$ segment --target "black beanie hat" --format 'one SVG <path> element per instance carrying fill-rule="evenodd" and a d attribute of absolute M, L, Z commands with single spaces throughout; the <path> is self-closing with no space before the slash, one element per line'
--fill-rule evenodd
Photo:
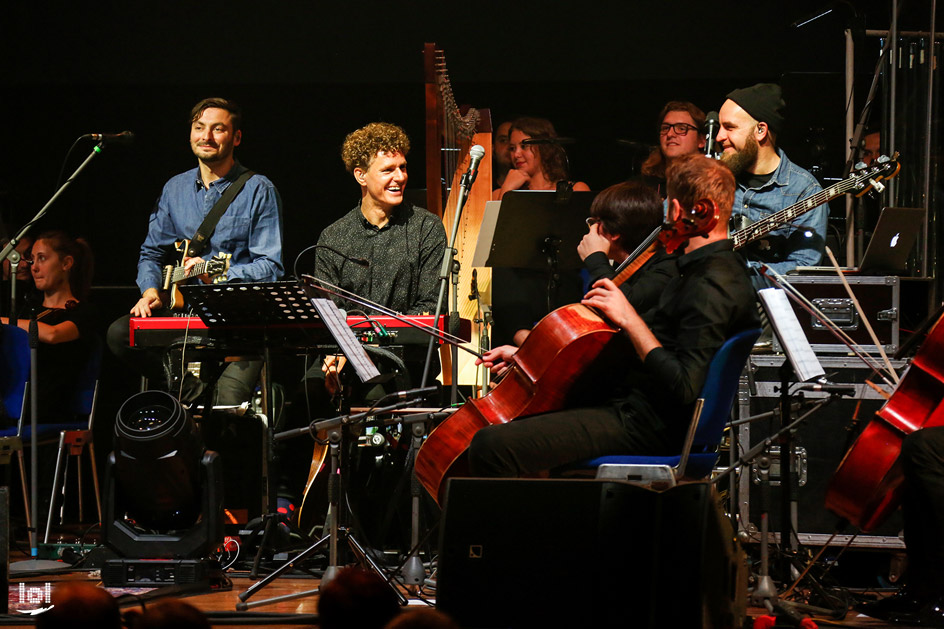
<path fill-rule="evenodd" d="M 733 101 L 746 111 L 752 117 L 759 122 L 765 122 L 773 134 L 779 134 L 783 127 L 784 121 L 783 113 L 785 106 L 780 86 L 772 83 L 760 83 L 750 87 L 733 90 L 726 97 Z"/>

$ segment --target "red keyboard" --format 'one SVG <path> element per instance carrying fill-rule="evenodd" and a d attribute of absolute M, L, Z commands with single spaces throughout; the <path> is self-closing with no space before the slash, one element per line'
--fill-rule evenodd
<path fill-rule="evenodd" d="M 199 317 L 150 317 L 130 319 L 130 346 L 135 347 L 148 347 L 165 346 L 180 339 L 185 335 L 192 336 L 195 344 L 205 344 L 212 342 L 223 347 L 242 347 L 259 345 L 264 339 L 272 346 L 307 347 L 334 345 L 334 340 L 320 320 L 295 324 L 282 324 L 266 326 L 218 326 L 208 327 Z M 423 344 L 429 341 L 426 333 L 392 317 L 377 315 L 368 319 L 361 315 L 347 316 L 347 324 L 362 342 L 393 345 Z M 471 337 L 471 322 L 467 319 L 460 319 L 458 336 L 468 342 Z M 412 315 L 404 318 L 419 325 L 432 326 L 433 315 Z M 439 320 L 438 330 L 443 331 L 446 319 L 443 315 Z"/>

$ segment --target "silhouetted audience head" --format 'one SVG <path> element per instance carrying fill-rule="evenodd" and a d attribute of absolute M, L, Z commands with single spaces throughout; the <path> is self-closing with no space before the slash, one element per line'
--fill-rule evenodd
<path fill-rule="evenodd" d="M 443 612 L 432 608 L 425 608 L 406 611 L 388 623 L 384 629 L 460 629 L 459 625 L 449 616 Z"/>
<path fill-rule="evenodd" d="M 118 629 L 122 627 L 119 607 L 113 596 L 103 589 L 86 582 L 64 582 L 56 586 L 51 593 L 51 609 L 36 616 L 36 627 L 43 629 L 58 629 L 62 628 L 77 629 Z"/>
<path fill-rule="evenodd" d="M 399 613 L 400 607 L 397 597 L 385 580 L 375 574 L 356 567 L 348 567 L 340 570 L 335 578 L 321 588 L 318 605 L 320 625 L 321 629 L 381 629 Z"/>

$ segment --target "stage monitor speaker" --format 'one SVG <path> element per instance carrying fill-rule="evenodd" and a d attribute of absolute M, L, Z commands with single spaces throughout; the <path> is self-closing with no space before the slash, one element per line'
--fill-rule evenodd
<path fill-rule="evenodd" d="M 707 483 L 688 484 L 660 493 L 624 483 L 584 480 L 453 479 L 448 484 L 442 520 L 437 585 L 437 607 L 452 616 L 462 627 L 607 626 L 713 628 L 740 627 L 746 608 L 746 573 L 744 560 L 727 519 L 720 513 L 713 488 Z"/>

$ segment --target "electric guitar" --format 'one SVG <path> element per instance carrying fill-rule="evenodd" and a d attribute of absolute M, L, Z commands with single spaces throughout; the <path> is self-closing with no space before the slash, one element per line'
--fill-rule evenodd
<path fill-rule="evenodd" d="M 168 296 L 164 301 L 171 310 L 182 310 L 184 305 L 184 298 L 177 285 L 181 283 L 204 274 L 208 275 L 214 283 L 226 281 L 230 264 L 231 254 L 220 253 L 209 260 L 204 261 L 193 266 L 189 271 L 185 271 L 182 261 L 189 256 L 190 240 L 182 240 L 175 244 L 176 250 L 181 252 L 181 265 L 168 265 L 164 267 L 162 279 L 162 291 Z"/>
<path fill-rule="evenodd" d="M 899 173 L 900 165 L 897 152 L 890 158 L 884 155 L 876 159 L 873 164 L 856 170 L 849 178 L 834 184 L 823 190 L 786 208 L 733 232 L 729 238 L 734 241 L 734 248 L 739 249 L 753 242 L 759 241 L 772 232 L 808 212 L 833 199 L 846 193 L 853 193 L 858 197 L 863 195 L 873 188 L 881 193 L 885 186 L 879 182 L 884 179 L 891 179 Z M 776 261 L 775 254 L 778 238 L 760 242 L 754 248 L 754 252 L 759 259 L 766 262 Z M 789 240 L 789 237 L 778 237 L 782 241 Z"/>

